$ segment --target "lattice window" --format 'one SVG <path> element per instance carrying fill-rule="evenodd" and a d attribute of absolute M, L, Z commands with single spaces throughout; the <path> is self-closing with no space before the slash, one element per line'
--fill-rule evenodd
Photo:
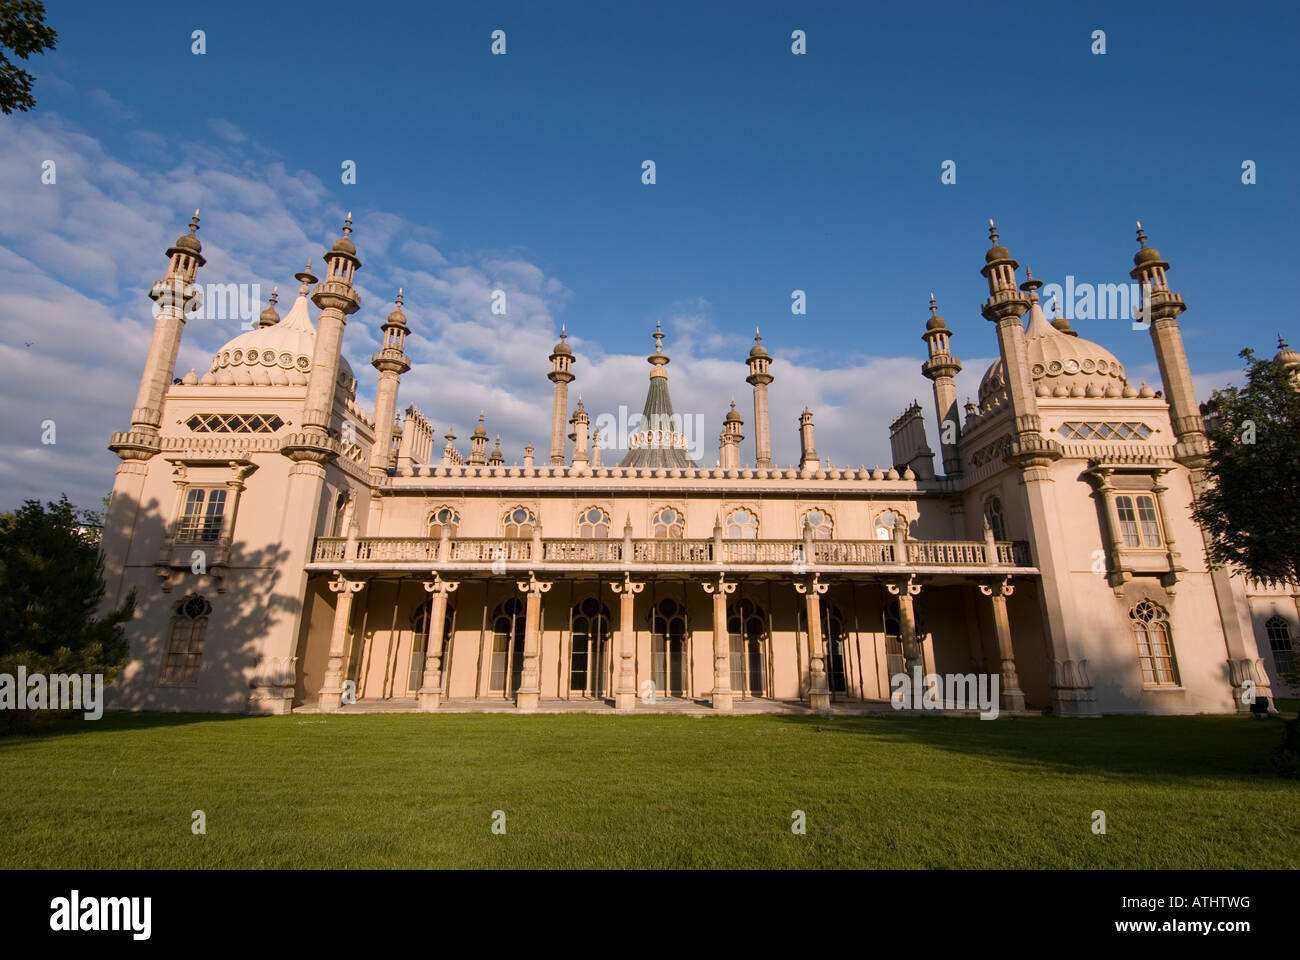
<path fill-rule="evenodd" d="M 1284 618 L 1277 616 L 1272 616 L 1265 624 L 1267 636 L 1277 672 L 1284 677 L 1294 669 L 1294 648 L 1289 626 Z"/>
<path fill-rule="evenodd" d="M 1059 428 L 1059 432 L 1068 439 L 1085 440 L 1146 440 L 1152 432 L 1151 428 L 1140 422 L 1066 422 Z"/>
<path fill-rule="evenodd" d="M 737 508 L 728 515 L 726 522 L 726 535 L 728 539 L 743 539 L 756 540 L 758 536 L 758 519 L 750 510 L 743 508 Z"/>
<path fill-rule="evenodd" d="M 206 626 L 213 607 L 201 596 L 191 594 L 177 604 L 171 621 L 161 682 L 172 684 L 192 684 L 196 682 L 200 666 Z"/>
<path fill-rule="evenodd" d="M 284 421 L 276 414 L 227 414 L 209 413 L 192 415 L 185 423 L 193 432 L 204 433 L 274 433 L 284 426 Z"/>
<path fill-rule="evenodd" d="M 1147 600 L 1142 600 L 1129 613 L 1138 649 L 1139 662 L 1145 684 L 1155 686 L 1177 686 L 1179 682 L 1178 673 L 1167 613 L 1162 607 Z"/>

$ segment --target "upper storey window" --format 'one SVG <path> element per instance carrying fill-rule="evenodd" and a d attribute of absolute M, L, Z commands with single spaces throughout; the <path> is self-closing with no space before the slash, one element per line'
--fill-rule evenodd
<path fill-rule="evenodd" d="M 1115 500 L 1121 535 L 1126 548 L 1154 548 L 1163 545 L 1154 498 L 1148 495 L 1126 495 L 1117 496 Z"/>
<path fill-rule="evenodd" d="M 671 507 L 665 507 L 654 513 L 651 522 L 655 539 L 682 539 L 684 535 L 684 519 L 681 513 Z"/>
<path fill-rule="evenodd" d="M 610 520 L 608 514 L 600 508 L 593 506 L 579 515 L 578 532 L 580 537 L 589 539 L 608 538 L 610 529 Z"/>
<path fill-rule="evenodd" d="M 813 540 L 831 540 L 833 535 L 833 520 L 829 513 L 815 508 L 804 515 L 803 525 L 811 529 Z"/>
<path fill-rule="evenodd" d="M 181 542 L 214 542 L 218 540 L 221 533 L 227 496 L 227 488 L 190 488 L 186 493 L 186 497 L 177 535 L 177 540 Z"/>
<path fill-rule="evenodd" d="M 509 512 L 504 519 L 504 537 L 526 539 L 532 537 L 536 524 L 535 514 L 530 510 L 521 506 Z"/>
<path fill-rule="evenodd" d="M 758 519 L 752 512 L 744 508 L 738 508 L 728 515 L 726 525 L 726 534 L 728 539 L 747 539 L 754 540 L 758 538 Z"/>
<path fill-rule="evenodd" d="M 985 504 L 984 515 L 993 534 L 995 540 L 1000 541 L 1008 540 L 1001 499 L 995 496 L 989 498 Z"/>
<path fill-rule="evenodd" d="M 432 538 L 440 538 L 444 528 L 448 528 L 450 536 L 456 537 L 461 519 L 459 513 L 450 507 L 444 506 L 431 513 L 428 523 L 428 535 Z"/>
<path fill-rule="evenodd" d="M 874 526 L 876 540 L 887 541 L 893 538 L 895 528 L 905 521 L 900 515 L 892 511 L 885 511 L 878 516 Z"/>
<path fill-rule="evenodd" d="M 1087 440 L 1146 440 L 1152 433 L 1151 428 L 1140 422 L 1066 422 L 1059 428 L 1059 432 L 1068 439 Z"/>

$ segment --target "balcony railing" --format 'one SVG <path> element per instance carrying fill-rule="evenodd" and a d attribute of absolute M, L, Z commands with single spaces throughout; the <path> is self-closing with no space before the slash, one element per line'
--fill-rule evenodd
<path fill-rule="evenodd" d="M 990 564 L 985 541 L 906 541 L 906 562 L 900 565 L 894 541 L 813 540 L 807 557 L 803 540 L 632 540 L 629 557 L 625 540 L 617 539 L 542 538 L 539 562 L 562 564 L 656 564 L 682 566 L 714 564 L 733 565 L 782 565 L 796 562 L 832 566 L 984 567 L 1027 567 L 1032 565 L 1027 542 L 996 542 L 996 558 Z M 439 538 L 362 538 L 355 541 L 354 553 L 349 557 L 348 540 L 341 538 L 317 538 L 313 558 L 314 562 L 431 562 L 490 563 L 495 561 L 536 562 L 534 540 L 494 538 L 458 538 L 447 541 L 445 554 Z"/>

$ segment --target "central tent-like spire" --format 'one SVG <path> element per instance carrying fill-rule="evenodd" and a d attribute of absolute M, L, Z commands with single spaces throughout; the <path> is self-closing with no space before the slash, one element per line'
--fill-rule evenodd
<path fill-rule="evenodd" d="M 654 335 L 656 352 L 647 358 L 652 367 L 650 381 L 641 421 L 629 440 L 629 450 L 621 463 L 621 467 L 668 468 L 685 468 L 699 466 L 688 454 L 688 445 L 681 418 L 674 413 L 668 390 L 666 365 L 671 361 L 662 351 L 663 332 L 658 322 Z"/>

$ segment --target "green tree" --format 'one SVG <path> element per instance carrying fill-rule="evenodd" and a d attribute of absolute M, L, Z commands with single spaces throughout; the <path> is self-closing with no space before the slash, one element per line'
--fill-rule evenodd
<path fill-rule="evenodd" d="M 126 663 L 128 646 L 124 626 L 134 614 L 134 591 L 117 608 L 97 616 L 106 591 L 103 579 L 103 558 L 96 539 L 86 535 L 80 512 L 63 496 L 45 507 L 37 500 L 29 500 L 13 513 L 0 514 L 0 673 L 15 674 L 17 666 L 24 665 L 29 673 L 102 673 L 109 683 Z M 26 711 L 13 711 L 7 718 L 10 726 L 27 715 Z"/>
<path fill-rule="evenodd" d="M 1239 354 L 1247 363 L 1247 385 L 1215 391 L 1210 402 L 1207 434 L 1212 448 L 1207 473 L 1210 483 L 1193 507 L 1193 517 L 1209 535 L 1209 560 L 1215 566 L 1225 566 L 1259 580 L 1300 582 L 1300 392 L 1281 359 L 1258 359 L 1248 348 Z"/>
<path fill-rule="evenodd" d="M 13 63 L 6 55 L 6 49 L 19 59 L 26 60 L 31 54 L 54 48 L 57 37 L 56 31 L 44 23 L 46 13 L 43 3 L 38 0 L 0 0 L 0 111 L 9 115 L 15 110 L 27 111 L 36 105 L 31 93 L 33 76 Z"/>

